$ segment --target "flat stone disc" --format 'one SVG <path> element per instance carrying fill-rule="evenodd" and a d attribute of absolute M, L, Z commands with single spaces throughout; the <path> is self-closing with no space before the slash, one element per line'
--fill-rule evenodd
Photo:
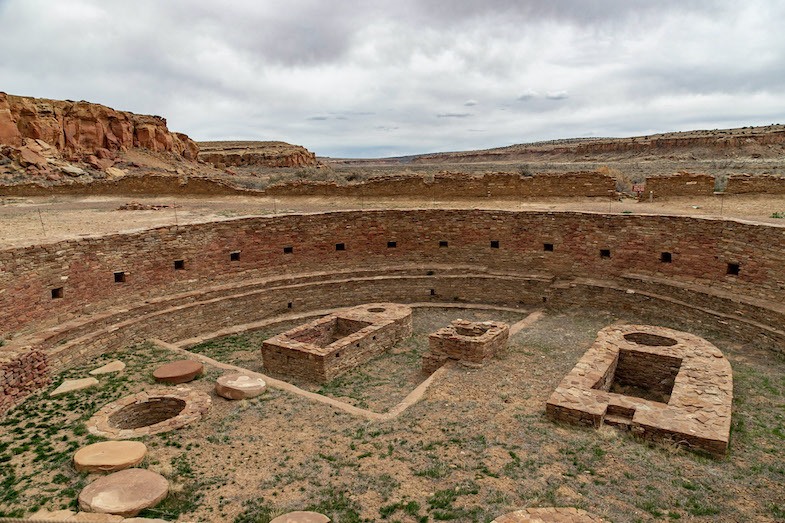
<path fill-rule="evenodd" d="M 192 380 L 203 372 L 203 365 L 199 362 L 192 360 L 178 360 L 163 365 L 157 368 L 153 373 L 153 375 L 157 381 L 174 384 L 184 383 Z"/>
<path fill-rule="evenodd" d="M 76 471 L 103 472 L 112 472 L 125 469 L 141 462 L 147 452 L 147 448 L 143 443 L 135 441 L 106 441 L 89 445 L 76 452 L 73 459 Z"/>
<path fill-rule="evenodd" d="M 331 520 L 326 516 L 320 513 L 304 511 L 295 511 L 277 517 L 270 521 L 270 523 L 327 523 Z"/>
<path fill-rule="evenodd" d="M 265 382 L 261 378 L 255 377 L 240 373 L 233 373 L 220 376 L 216 381 L 215 390 L 218 395 L 231 400 L 236 400 L 250 398 L 260 395 L 265 391 L 266 386 Z"/>
<path fill-rule="evenodd" d="M 100 478 L 85 487 L 78 496 L 80 508 L 85 511 L 113 514 L 129 517 L 137 515 L 142 510 L 155 506 L 166 497 L 169 488 L 168 481 L 161 475 L 151 471 L 143 469 L 134 468 L 116 472 Z"/>

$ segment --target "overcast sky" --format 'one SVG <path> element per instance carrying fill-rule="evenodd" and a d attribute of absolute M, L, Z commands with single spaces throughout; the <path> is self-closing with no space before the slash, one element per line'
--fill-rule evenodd
<path fill-rule="evenodd" d="M 785 1 L 479 0 L 242 0 L 0 0 L 0 90 L 13 94 L 97 102 L 119 109 L 166 116 L 170 128 L 200 140 L 232 139 L 281 140 L 302 145 L 325 157 L 373 157 L 492 147 L 554 138 L 641 135 L 660 131 L 722 128 L 785 122 Z"/>

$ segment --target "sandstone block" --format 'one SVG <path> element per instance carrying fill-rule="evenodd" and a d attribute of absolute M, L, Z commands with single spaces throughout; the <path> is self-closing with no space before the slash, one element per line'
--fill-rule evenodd
<path fill-rule="evenodd" d="M 274 518 L 270 523 L 329 523 L 330 519 L 326 516 L 320 513 L 305 511 L 294 511 Z"/>
<path fill-rule="evenodd" d="M 235 400 L 251 398 L 262 394 L 265 390 L 266 386 L 265 382 L 261 378 L 249 376 L 241 373 L 234 373 L 221 376 L 216 380 L 215 390 L 218 395 L 231 400 Z"/>
<path fill-rule="evenodd" d="M 89 372 L 90 375 L 99 375 L 112 373 L 119 372 L 125 369 L 126 365 L 122 361 L 118 360 L 115 360 L 95 369 L 94 369 Z"/>
<path fill-rule="evenodd" d="M 167 480 L 159 474 L 143 469 L 127 469 L 98 479 L 84 488 L 79 495 L 79 506 L 84 511 L 114 514 L 124 516 L 134 516 L 143 510 L 154 506 L 164 499 L 168 493 L 169 484 Z"/>
<path fill-rule="evenodd" d="M 157 381 L 174 384 L 184 383 L 191 381 L 203 373 L 204 368 L 202 364 L 193 360 L 177 360 L 163 365 L 157 368 L 153 373 L 153 375 Z"/>
<path fill-rule="evenodd" d="M 69 380 L 62 381 L 64 382 L 49 394 L 53 397 L 74 391 L 84 389 L 98 384 L 98 379 L 91 377 L 79 379 Z"/>
<path fill-rule="evenodd" d="M 75 453 L 73 460 L 76 471 L 103 472 L 113 472 L 131 467 L 141 462 L 147 452 L 147 448 L 143 443 L 135 441 L 105 441 L 86 446 Z"/>

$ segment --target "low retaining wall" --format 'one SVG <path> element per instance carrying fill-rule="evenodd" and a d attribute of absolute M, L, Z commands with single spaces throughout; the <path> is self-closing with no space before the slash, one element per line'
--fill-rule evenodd
<path fill-rule="evenodd" d="M 706 174 L 692 174 L 683 173 L 679 174 L 647 177 L 645 183 L 645 189 L 640 198 L 645 200 L 651 197 L 656 198 L 654 199 L 672 196 L 709 196 L 713 195 L 715 186 L 715 180 L 713 176 Z"/>
<path fill-rule="evenodd" d="M 785 177 L 777 176 L 755 175 L 730 175 L 724 193 L 731 194 L 785 194 Z"/>

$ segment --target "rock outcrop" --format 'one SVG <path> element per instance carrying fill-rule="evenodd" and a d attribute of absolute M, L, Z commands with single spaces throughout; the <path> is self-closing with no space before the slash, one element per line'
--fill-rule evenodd
<path fill-rule="evenodd" d="M 243 141 L 233 142 L 220 141 L 216 142 L 199 142 L 200 150 L 199 159 L 220 168 L 232 166 L 240 167 L 249 166 L 272 167 L 300 167 L 315 166 L 319 164 L 314 153 L 301 146 L 276 141 L 264 142 Z"/>
<path fill-rule="evenodd" d="M 25 149 L 27 140 L 46 143 L 63 154 L 66 158 L 84 160 L 98 168 L 110 167 L 113 152 L 139 147 L 159 152 L 170 152 L 191 160 L 196 160 L 199 150 L 198 145 L 184 134 L 170 132 L 164 118 L 158 116 L 142 115 L 116 110 L 105 106 L 84 101 L 79 102 L 43 99 L 10 95 L 0 92 L 0 143 L 19 149 Z"/>

